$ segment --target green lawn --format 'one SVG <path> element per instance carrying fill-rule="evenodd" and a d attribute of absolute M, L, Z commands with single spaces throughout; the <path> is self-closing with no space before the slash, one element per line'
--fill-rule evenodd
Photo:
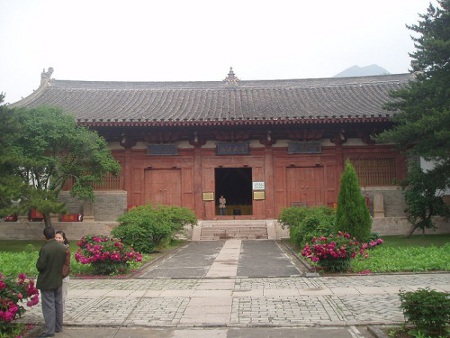
<path fill-rule="evenodd" d="M 402 236 L 383 236 L 384 243 L 369 251 L 369 259 L 359 258 L 353 260 L 352 265 L 353 272 L 403 272 L 444 271 L 450 271 L 450 234 L 440 235 L 431 234 L 429 235 L 416 235 L 409 238 Z M 44 241 L 38 241 L 0 240 L 0 261 L 2 262 L 0 273 L 9 274 L 25 273 L 30 276 L 35 276 L 37 272 L 35 268 L 38 252 Z M 72 260 L 71 262 L 73 275 L 89 275 L 90 271 L 88 266 L 75 262 L 73 254 L 78 250 L 75 240 L 70 243 L 70 249 L 72 253 Z M 144 255 L 145 262 L 149 262 L 157 256 L 156 255 Z M 172 243 L 176 247 L 184 243 Z M 133 268 L 138 268 L 140 265 L 134 265 Z M 170 247 L 164 250 L 170 250 Z"/>
<path fill-rule="evenodd" d="M 441 247 L 447 243 L 450 243 L 450 234 L 427 234 L 425 235 L 415 235 L 408 238 L 403 237 L 405 236 L 381 236 L 384 241 L 383 246 L 386 247 L 407 247 L 414 246 L 427 247 L 432 246 Z"/>
<path fill-rule="evenodd" d="M 411 272 L 444 271 L 450 271 L 450 234 L 427 234 L 425 235 L 416 235 L 406 238 L 403 236 L 380 236 L 384 241 L 384 243 L 368 251 L 369 255 L 368 259 L 359 256 L 352 261 L 351 268 L 353 272 L 362 273 Z M 315 265 L 314 263 L 300 255 L 301 249 L 286 241 L 286 244 L 290 246 L 303 259 L 310 265 Z"/>
<path fill-rule="evenodd" d="M 355 272 L 415 272 L 438 271 L 450 271 L 450 234 L 441 235 L 431 234 L 429 235 L 415 235 L 409 238 L 402 236 L 387 236 L 383 237 L 384 243 L 369 251 L 369 258 L 365 259 L 360 257 L 352 261 L 352 267 Z"/>
<path fill-rule="evenodd" d="M 22 252 L 35 251 L 39 252 L 40 249 L 45 242 L 44 240 L 0 240 L 0 252 Z M 71 241 L 69 246 L 71 252 L 75 252 L 78 248 L 76 241 Z"/>
<path fill-rule="evenodd" d="M 33 241 L 29 240 L 0 240 L 0 273 L 6 275 L 16 275 L 19 273 L 24 273 L 28 276 L 33 277 L 37 276 L 37 271 L 35 267 L 39 251 L 42 246 L 45 242 L 44 240 L 37 240 Z M 74 254 L 78 249 L 77 241 L 70 241 L 71 261 L 71 276 L 88 276 L 93 274 L 90 265 L 84 265 L 75 261 Z M 138 263 L 134 262 L 130 263 L 131 270 L 135 270 L 139 268 L 144 264 L 149 262 L 160 256 L 163 253 L 185 244 L 185 242 L 180 240 L 173 240 L 166 248 L 158 248 L 157 252 L 143 255 L 143 261 Z"/>

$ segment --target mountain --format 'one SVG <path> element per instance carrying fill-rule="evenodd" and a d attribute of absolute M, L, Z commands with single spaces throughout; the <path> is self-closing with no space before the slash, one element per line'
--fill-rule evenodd
<path fill-rule="evenodd" d="M 390 74 L 387 70 L 375 64 L 363 67 L 360 67 L 356 65 L 355 65 L 341 72 L 334 76 L 335 77 L 355 77 L 366 76 L 383 75 Z"/>

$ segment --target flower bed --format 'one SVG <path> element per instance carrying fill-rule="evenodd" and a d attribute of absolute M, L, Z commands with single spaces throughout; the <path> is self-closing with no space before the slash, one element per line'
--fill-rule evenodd
<path fill-rule="evenodd" d="M 79 247 L 78 251 L 75 254 L 75 260 L 83 264 L 91 264 L 94 270 L 95 274 L 101 275 L 122 274 L 128 272 L 129 268 L 129 263 L 133 261 L 139 262 L 142 261 L 142 255 L 138 252 L 134 251 L 133 248 L 124 244 L 118 239 L 102 236 L 89 235 L 84 237 L 77 243 Z"/>
<path fill-rule="evenodd" d="M 360 243 L 353 237 L 349 234 L 344 232 L 337 232 L 339 234 L 327 236 L 315 237 L 311 240 L 311 244 L 307 243 L 301 253 L 303 256 L 318 264 L 324 271 L 331 272 L 341 272 L 349 270 L 351 263 L 351 259 L 355 258 L 358 254 L 368 258 L 367 250 L 384 242 L 380 239 L 375 240 L 368 243 Z"/>
<path fill-rule="evenodd" d="M 29 307 L 33 306 L 39 303 L 39 292 L 35 286 L 34 280 L 30 279 L 27 280 L 27 276 L 24 274 L 19 274 L 17 278 L 13 278 L 9 276 L 5 276 L 0 273 L 0 332 L 7 334 L 12 332 L 14 329 L 13 321 L 23 315 L 26 310 L 22 304 L 23 302 L 27 301 L 26 304 Z"/>

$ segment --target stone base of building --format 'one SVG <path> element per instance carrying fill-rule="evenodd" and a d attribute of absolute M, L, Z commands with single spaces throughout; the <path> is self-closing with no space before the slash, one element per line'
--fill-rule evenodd
<path fill-rule="evenodd" d="M 374 218 L 372 225 L 372 232 L 378 233 L 380 235 L 405 235 L 409 233 L 411 228 L 411 224 L 403 217 L 384 217 L 382 218 Z M 435 222 L 436 229 L 426 229 L 424 234 L 446 234 L 450 233 L 450 222 L 440 219 L 436 219 Z M 414 235 L 424 233 L 419 229 L 413 233 Z"/>
<path fill-rule="evenodd" d="M 53 222 L 53 226 L 55 229 L 64 231 L 69 241 L 76 241 L 89 234 L 104 235 L 109 235 L 111 231 L 119 223 L 115 222 Z M 43 230 L 45 226 L 45 222 L 22 222 L 0 222 L 0 239 L 25 240 L 37 240 L 44 239 Z"/>
<path fill-rule="evenodd" d="M 58 230 L 63 230 L 66 234 L 69 240 L 78 240 L 82 237 L 89 234 L 104 235 L 110 235 L 111 230 L 119 224 L 116 222 L 53 222 L 53 226 Z M 16 222 L 0 222 L 0 239 L 17 240 L 36 240 L 43 239 L 44 222 L 31 222 L 20 221 Z M 372 232 L 376 232 L 380 235 L 405 235 L 410 232 L 411 226 L 405 218 L 395 217 L 386 217 L 382 218 L 373 218 Z M 229 226 L 233 222 L 237 222 L 241 226 L 246 224 L 250 227 L 252 222 L 266 223 L 267 231 L 267 238 L 277 240 L 289 237 L 289 228 L 281 226 L 278 221 L 273 220 L 235 221 L 225 221 Z M 180 236 L 189 240 L 201 240 L 201 232 L 202 226 L 206 226 L 210 227 L 216 225 L 209 221 L 207 225 L 205 223 L 208 221 L 199 221 L 199 224 L 193 227 L 187 225 L 185 229 L 185 234 Z M 450 233 L 450 222 L 437 219 L 435 222 L 438 229 L 426 229 L 425 234 L 445 234 Z M 422 234 L 422 230 L 416 230 L 414 234 Z M 218 227 L 223 226 L 222 222 L 216 221 Z"/>

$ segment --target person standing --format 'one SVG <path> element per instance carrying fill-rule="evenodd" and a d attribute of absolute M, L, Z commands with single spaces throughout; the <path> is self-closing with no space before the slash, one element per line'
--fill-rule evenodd
<path fill-rule="evenodd" d="M 219 211 L 220 215 L 225 215 L 226 213 L 226 200 L 222 194 L 219 199 Z"/>
<path fill-rule="evenodd" d="M 62 281 L 63 277 L 62 273 L 64 264 L 66 259 L 66 254 L 67 250 L 65 246 L 55 240 L 55 229 L 52 227 L 46 227 L 43 231 L 45 238 L 47 242 L 42 247 L 40 251 L 36 266 L 39 273 L 37 280 L 36 287 L 40 290 L 41 294 L 42 310 L 45 322 L 45 330 L 40 337 L 53 337 L 56 332 L 61 332 L 63 323 L 62 288 Z"/>
<path fill-rule="evenodd" d="M 67 297 L 68 291 L 69 278 L 70 268 L 70 256 L 69 242 L 64 232 L 65 231 L 58 230 L 57 232 L 56 230 L 55 238 L 57 242 L 64 244 L 67 250 L 66 253 L 66 259 L 64 264 L 63 267 L 62 273 L 63 277 L 62 292 L 63 312 L 65 312 L 65 305 Z"/>

